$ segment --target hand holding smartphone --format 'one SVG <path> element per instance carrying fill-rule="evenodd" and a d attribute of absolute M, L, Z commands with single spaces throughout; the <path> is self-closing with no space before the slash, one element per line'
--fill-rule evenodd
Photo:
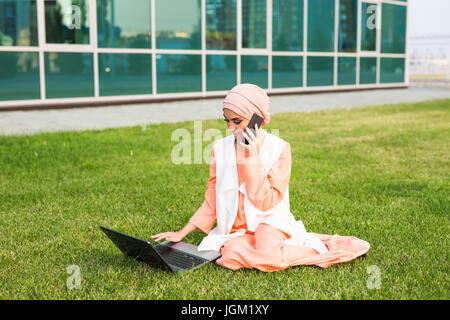
<path fill-rule="evenodd" d="M 253 131 L 251 132 L 256 136 L 255 128 L 255 124 L 257 125 L 258 129 L 260 128 L 263 120 L 263 118 L 258 115 L 255 113 L 254 113 L 251 118 L 249 123 L 247 127 L 248 128 Z M 244 137 L 243 139 L 243 144 L 244 142 L 247 146 L 249 143 Z"/>

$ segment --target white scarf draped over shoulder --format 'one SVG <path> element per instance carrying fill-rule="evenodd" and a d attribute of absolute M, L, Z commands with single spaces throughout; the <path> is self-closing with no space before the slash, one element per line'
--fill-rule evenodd
<path fill-rule="evenodd" d="M 289 191 L 287 187 L 282 200 L 274 207 L 266 211 L 262 211 L 255 207 L 248 198 L 244 182 L 239 187 L 238 180 L 234 134 L 215 141 L 214 150 L 216 162 L 216 209 L 217 225 L 202 241 L 197 250 L 202 251 L 212 250 L 219 251 L 222 245 L 231 238 L 244 235 L 247 230 L 241 229 L 233 233 L 230 232 L 236 218 L 238 209 L 239 191 L 244 194 L 244 210 L 248 230 L 254 232 L 260 223 L 266 223 L 292 236 L 284 243 L 310 247 L 321 253 L 328 252 L 328 250 L 322 241 L 315 234 L 307 232 L 301 220 L 296 221 L 289 208 Z M 265 137 L 259 155 L 266 174 L 278 158 L 286 144 L 284 140 L 263 130 Z"/>

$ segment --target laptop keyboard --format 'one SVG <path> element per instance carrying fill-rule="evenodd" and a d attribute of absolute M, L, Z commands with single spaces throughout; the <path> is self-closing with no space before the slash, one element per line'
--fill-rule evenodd
<path fill-rule="evenodd" d="M 174 249 L 168 246 L 160 245 L 155 248 L 166 261 L 170 264 L 183 269 L 188 269 L 193 268 L 203 263 L 208 261 L 208 260 L 189 254 L 185 252 Z"/>

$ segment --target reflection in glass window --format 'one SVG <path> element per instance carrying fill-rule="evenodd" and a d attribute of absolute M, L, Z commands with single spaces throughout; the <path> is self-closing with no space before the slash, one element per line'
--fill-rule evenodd
<path fill-rule="evenodd" d="M 360 58 L 360 84 L 371 84 L 376 83 L 377 62 L 377 58 Z"/>
<path fill-rule="evenodd" d="M 48 98 L 90 97 L 88 96 L 94 96 L 93 65 L 92 53 L 73 53 L 51 52 L 45 52 L 45 72 L 46 94 L 47 99 Z"/>
<path fill-rule="evenodd" d="M 46 41 L 48 43 L 83 44 L 89 44 L 89 0 L 45 0 L 45 19 Z"/>
<path fill-rule="evenodd" d="M 266 0 L 242 0 L 242 48 L 266 48 Z"/>
<path fill-rule="evenodd" d="M 307 86 L 326 86 L 333 85 L 334 61 L 334 57 L 307 57 Z"/>
<path fill-rule="evenodd" d="M 402 6 L 387 4 L 382 4 L 382 16 L 381 39 L 381 53 L 405 53 L 406 24 L 406 7 Z"/>
<path fill-rule="evenodd" d="M 206 49 L 231 50 L 236 50 L 236 0 L 206 0 Z"/>
<path fill-rule="evenodd" d="M 356 58 L 354 57 L 339 57 L 338 60 L 338 85 L 352 85 L 356 84 Z"/>
<path fill-rule="evenodd" d="M 157 48 L 166 49 L 201 49 L 201 0 L 156 0 L 155 8 L 156 30 L 156 44 Z"/>
<path fill-rule="evenodd" d="M 37 33 L 37 25 L 36 0 L 0 0 L 0 46 L 38 46 Z"/>
<path fill-rule="evenodd" d="M 316 0 L 308 2 L 308 51 L 323 52 L 327 52 L 334 51 L 334 46 L 335 4 L 335 0 Z"/>
<path fill-rule="evenodd" d="M 206 90 L 208 91 L 229 90 L 236 85 L 236 78 L 237 74 L 236 65 L 236 55 L 206 55 Z"/>
<path fill-rule="evenodd" d="M 368 3 L 362 3 L 361 23 L 361 51 L 376 51 L 376 26 L 377 20 L 376 16 L 378 11 L 378 7 L 376 4 Z"/>
<path fill-rule="evenodd" d="M 303 57 L 299 56 L 272 56 L 272 87 L 275 88 L 301 87 L 303 80 Z"/>
<path fill-rule="evenodd" d="M 380 65 L 381 63 L 380 72 L 380 83 L 387 83 L 404 82 L 405 74 L 405 59 L 401 58 L 381 58 Z"/>
<path fill-rule="evenodd" d="M 99 53 L 98 61 L 99 75 L 99 92 L 101 96 L 120 95 L 145 94 L 152 94 L 151 63 L 151 55 L 145 54 Z"/>
<path fill-rule="evenodd" d="M 202 90 L 201 67 L 201 55 L 192 55 L 188 54 L 184 55 L 180 54 L 157 54 L 156 58 L 157 62 L 157 93 L 193 92 L 197 92 Z"/>
<path fill-rule="evenodd" d="M 273 14 L 272 37 L 272 51 L 303 51 L 303 0 L 273 0 Z"/>
<path fill-rule="evenodd" d="M 263 88 L 268 88 L 268 56 L 259 56 L 253 55 L 255 56 L 241 56 L 241 83 L 250 83 L 255 84 Z"/>
<path fill-rule="evenodd" d="M 357 16 L 358 0 L 340 0 L 339 7 L 339 23 L 338 46 L 338 52 L 356 52 L 357 42 Z"/>
<path fill-rule="evenodd" d="M 151 42 L 150 1 L 146 0 L 134 0 L 131 6 L 129 0 L 97 0 L 97 17 L 98 47 L 117 48 L 151 48 Z"/>
<path fill-rule="evenodd" d="M 30 52 L 0 52 L 0 100 L 38 99 L 40 98 L 39 67 L 38 53 Z"/>

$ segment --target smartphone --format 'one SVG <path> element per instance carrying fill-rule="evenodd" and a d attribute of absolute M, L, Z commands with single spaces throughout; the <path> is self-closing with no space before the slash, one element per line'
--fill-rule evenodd
<path fill-rule="evenodd" d="M 258 115 L 255 113 L 254 113 L 251 118 L 249 123 L 247 127 L 248 128 L 256 135 L 255 129 L 255 124 L 257 124 L 257 127 L 260 128 L 263 120 L 263 118 Z M 243 144 L 244 142 L 247 146 L 249 143 L 244 137 L 243 139 Z"/>

